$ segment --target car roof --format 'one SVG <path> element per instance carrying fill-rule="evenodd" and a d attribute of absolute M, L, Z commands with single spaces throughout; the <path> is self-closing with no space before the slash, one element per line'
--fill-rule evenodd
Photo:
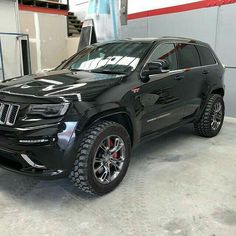
<path fill-rule="evenodd" d="M 162 36 L 164 37 L 156 38 L 148 38 L 150 37 L 144 38 L 129 38 L 118 40 L 106 41 L 94 44 L 97 45 L 103 45 L 103 44 L 119 42 L 121 43 L 124 42 L 132 42 L 155 43 L 168 42 L 177 43 L 175 42 L 182 43 L 191 43 L 200 45 L 204 46 L 209 47 L 209 44 L 202 42 L 202 41 L 190 38 L 181 37 L 169 36 Z"/>
<path fill-rule="evenodd" d="M 157 42 L 155 43 L 162 42 L 175 42 L 192 43 L 197 44 L 205 46 L 209 46 L 208 44 L 196 39 L 182 37 L 170 36 L 162 36 L 164 37 L 156 38 L 127 38 L 122 40 L 118 40 L 118 41 L 122 42 L 126 41 L 135 42 L 148 42 L 152 43 Z M 117 40 L 115 41 L 117 42 Z"/>
<path fill-rule="evenodd" d="M 162 36 L 164 37 L 156 38 L 128 38 L 124 40 L 128 41 L 143 42 L 173 42 L 177 42 L 192 43 L 193 43 L 205 46 L 209 44 L 202 42 L 202 41 L 190 38 L 183 37 L 167 36 Z"/>

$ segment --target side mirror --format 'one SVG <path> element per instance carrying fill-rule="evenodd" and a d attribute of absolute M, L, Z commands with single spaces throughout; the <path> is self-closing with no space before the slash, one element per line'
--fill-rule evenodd
<path fill-rule="evenodd" d="M 157 74 L 169 72 L 169 70 L 170 66 L 168 61 L 164 60 L 158 60 L 156 61 L 147 63 L 147 65 L 146 65 L 144 70 L 143 71 L 143 75 L 146 76 Z"/>

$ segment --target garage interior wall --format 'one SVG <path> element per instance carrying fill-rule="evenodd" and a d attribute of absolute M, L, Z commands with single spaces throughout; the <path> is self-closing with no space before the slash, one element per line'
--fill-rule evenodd
<path fill-rule="evenodd" d="M 75 16 L 77 16 L 78 19 L 82 21 L 84 21 L 86 17 L 88 9 L 89 1 L 90 0 L 70 0 L 70 11 L 74 12 Z M 62 3 L 67 3 L 67 0 L 62 0 Z"/>
<path fill-rule="evenodd" d="M 20 19 L 20 30 L 22 33 L 29 34 L 30 47 L 32 63 L 32 72 L 35 73 L 40 72 L 45 69 L 53 68 L 60 64 L 63 60 L 67 58 L 67 20 L 66 16 L 62 15 L 41 13 L 36 12 L 24 11 L 19 11 Z"/>
<path fill-rule="evenodd" d="M 235 104 L 236 98 L 236 59 L 234 53 L 236 50 L 236 27 L 234 26 L 236 21 L 236 4 L 228 4 L 219 6 L 199 9 L 153 16 L 142 17 L 135 19 L 130 19 L 127 26 L 122 26 L 122 38 L 133 37 L 151 37 L 174 36 L 189 37 L 204 41 L 210 44 L 214 49 L 222 62 L 226 67 L 225 79 L 226 91 L 225 101 L 226 103 L 226 115 L 236 117 L 236 108 Z M 135 4 L 133 0 L 129 0 L 129 14 L 140 11 L 141 13 L 145 7 L 142 8 L 142 4 Z M 166 1 L 165 4 L 166 4 L 171 1 Z"/>
<path fill-rule="evenodd" d="M 19 76 L 21 75 L 22 65 L 21 60 L 21 50 L 20 41 L 16 36 L 4 35 L 0 35 L 0 37 L 2 48 L 2 52 L 4 71 L 5 77 L 6 79 Z M 0 14 L 1 18 L 0 25 L 0 32 L 3 33 L 19 33 L 18 20 L 18 10 L 16 1 L 10 0 L 1 0 L 0 3 Z M 2 80 L 2 69 L 0 65 L 0 80 Z"/>

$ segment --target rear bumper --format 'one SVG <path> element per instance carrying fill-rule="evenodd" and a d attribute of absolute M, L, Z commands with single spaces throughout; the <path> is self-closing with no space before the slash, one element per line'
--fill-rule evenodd
<path fill-rule="evenodd" d="M 43 127 L 43 128 L 32 129 L 21 131 L 14 131 L 0 130 L 0 167 L 17 173 L 37 177 L 44 179 L 51 179 L 60 178 L 68 176 L 70 170 L 73 164 L 75 156 L 77 139 L 75 135 L 76 122 L 66 122 L 62 124 L 56 124 L 47 128 Z M 41 140 L 41 143 L 36 141 Z"/>

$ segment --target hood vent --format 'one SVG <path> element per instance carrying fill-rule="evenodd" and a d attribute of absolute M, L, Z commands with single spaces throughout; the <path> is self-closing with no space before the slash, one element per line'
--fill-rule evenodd
<path fill-rule="evenodd" d="M 15 123 L 20 107 L 19 105 L 13 104 L 4 103 L 0 103 L 0 125 L 2 125 L 13 126 Z"/>

